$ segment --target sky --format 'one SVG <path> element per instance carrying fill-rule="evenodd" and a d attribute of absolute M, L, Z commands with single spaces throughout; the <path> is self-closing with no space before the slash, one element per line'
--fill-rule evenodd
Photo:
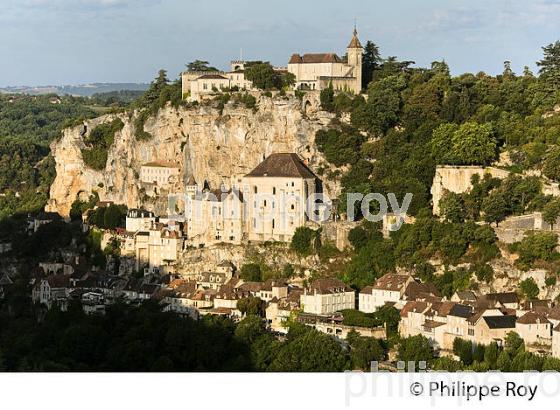
<path fill-rule="evenodd" d="M 560 0 L 336 0 L 281 0 L 22 0 L 0 0 L 0 86 L 80 84 L 94 82 L 150 82 L 161 68 L 167 69 L 171 79 L 176 78 L 190 60 L 202 59 L 221 69 L 227 68 L 230 60 L 239 58 L 242 52 L 245 59 L 269 61 L 278 66 L 285 66 L 292 53 L 317 52 L 335 52 L 343 55 L 350 39 L 355 20 L 362 44 L 371 39 L 379 46 L 382 56 L 415 61 L 417 66 L 428 66 L 433 61 L 445 59 L 454 74 L 483 71 L 492 74 L 501 73 L 505 59 L 511 61 L 514 71 L 521 72 L 526 65 L 536 72 L 535 62 L 542 57 L 541 47 L 560 39 Z"/>

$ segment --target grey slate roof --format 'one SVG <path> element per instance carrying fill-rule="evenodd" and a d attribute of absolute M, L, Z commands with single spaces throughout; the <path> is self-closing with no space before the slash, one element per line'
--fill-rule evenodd
<path fill-rule="evenodd" d="M 455 304 L 451 309 L 449 315 L 457 317 L 467 318 L 472 314 L 472 310 L 470 306 L 463 305 L 459 304 Z"/>
<path fill-rule="evenodd" d="M 496 329 L 515 328 L 516 316 L 512 315 L 504 315 L 502 316 L 484 316 L 483 318 L 487 324 L 490 329 Z"/>

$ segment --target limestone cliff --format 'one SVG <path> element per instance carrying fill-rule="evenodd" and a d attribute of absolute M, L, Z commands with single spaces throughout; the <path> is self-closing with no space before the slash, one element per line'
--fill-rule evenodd
<path fill-rule="evenodd" d="M 471 180 L 474 175 L 478 175 L 482 178 L 485 174 L 489 174 L 493 177 L 504 179 L 510 173 L 501 169 L 489 167 L 467 166 L 437 166 L 431 189 L 433 205 L 433 213 L 439 216 L 439 202 L 446 191 L 457 193 L 464 193 L 472 188 Z"/>
<path fill-rule="evenodd" d="M 139 180 L 140 168 L 143 163 L 155 161 L 174 162 L 182 167 L 181 181 L 192 175 L 199 184 L 207 181 L 213 187 L 218 187 L 222 182 L 228 185 L 236 178 L 248 172 L 267 156 L 276 152 L 295 152 L 308 161 L 311 168 L 315 168 L 323 159 L 314 146 L 315 132 L 329 123 L 333 115 L 320 111 L 304 113 L 300 100 L 294 97 L 271 97 L 260 96 L 256 110 L 229 103 L 222 109 L 208 105 L 177 109 L 167 106 L 145 123 L 145 130 L 154 137 L 144 141 L 137 141 L 134 135 L 133 119 L 136 114 L 119 114 L 107 115 L 85 122 L 85 135 L 83 126 L 65 129 L 62 137 L 50 146 L 56 162 L 56 178 L 51 187 L 47 210 L 68 216 L 72 203 L 79 197 L 85 199 L 95 190 L 101 199 L 133 207 L 144 207 L 164 213 L 164 203 L 150 198 Z M 99 124 L 112 121 L 117 115 L 124 123 L 123 129 L 115 134 L 114 142 L 109 151 L 106 166 L 103 171 L 96 171 L 85 166 L 81 151 L 85 146 L 83 138 Z M 325 185 L 327 193 L 336 195 L 337 187 L 333 184 Z M 177 184 L 176 191 L 181 192 L 181 184 Z"/>

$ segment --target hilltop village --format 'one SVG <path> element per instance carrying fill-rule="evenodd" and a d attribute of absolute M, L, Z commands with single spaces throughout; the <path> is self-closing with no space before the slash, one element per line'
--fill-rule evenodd
<path fill-rule="evenodd" d="M 466 367 L 476 361 L 465 350 L 495 349 L 511 355 L 511 345 L 523 345 L 523 352 L 541 359 L 560 358 L 560 287 L 557 283 L 560 179 L 553 149 L 547 155 L 550 167 L 534 166 L 547 147 L 514 141 L 513 132 L 504 124 L 513 109 L 500 116 L 493 93 L 472 114 L 477 120 L 466 121 L 460 97 L 450 102 L 441 87 L 451 82 L 448 66 L 435 62 L 430 69 L 416 69 L 390 58 L 371 65 L 371 42 L 363 47 L 355 28 L 343 57 L 332 52 L 293 54 L 285 67 L 240 60 L 231 61 L 230 71 L 220 71 L 198 60 L 171 85 L 162 73 L 135 107 L 72 123 L 51 146 L 56 172 L 45 211 L 25 218 L 25 232 L 15 240 L 0 236 L 0 253 L 7 259 L 48 237 L 62 241 L 60 246 L 48 248 L 25 269 L 28 295 L 42 313 L 68 312 L 78 305 L 87 315 L 105 315 L 113 306 L 153 303 L 162 311 L 197 321 L 226 319 L 238 324 L 257 316 L 269 336 L 283 341 L 295 323 L 331 337 L 340 349 L 353 349 L 357 340 L 379 340 L 384 354 L 371 355 L 393 370 L 395 360 L 406 358 L 403 346 L 410 341 L 425 346 L 429 359 L 447 367 L 460 360 Z M 392 207 L 377 221 L 367 221 L 365 208 L 345 202 L 348 193 L 370 194 L 395 194 L 400 205 L 408 192 L 413 198 L 405 213 L 394 212 Z M 506 69 L 499 79 L 479 74 L 454 85 L 458 93 L 488 93 L 509 81 L 537 81 L 531 73 L 518 78 Z M 531 119 L 550 142 L 559 130 L 560 107 L 537 108 Z M 5 264 L 0 279 L 0 295 L 8 301 L 21 276 L 17 268 Z M 310 215 L 308 198 L 324 193 L 332 200 L 327 218 L 322 207 Z M 447 109 L 433 113 L 421 104 L 431 97 Z M 56 236 L 72 226 L 72 234 Z M 266 76 L 271 86 L 259 83 Z"/>

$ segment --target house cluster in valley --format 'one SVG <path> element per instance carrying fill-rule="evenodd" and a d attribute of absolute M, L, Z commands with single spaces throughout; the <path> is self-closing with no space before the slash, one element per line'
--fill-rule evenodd
<path fill-rule="evenodd" d="M 458 291 L 450 298 L 442 297 L 433 285 L 421 282 L 405 271 L 384 275 L 358 293 L 336 278 L 324 277 L 306 282 L 299 279 L 281 278 L 269 279 L 263 282 L 247 281 L 240 278 L 236 266 L 228 261 L 219 262 L 209 270 L 182 276 L 170 274 L 149 274 L 141 278 L 115 275 L 104 271 L 91 271 L 82 257 L 70 257 L 67 261 L 55 263 L 42 263 L 32 271 L 32 299 L 50 309 L 55 306 L 65 311 L 72 300 L 80 300 L 85 313 L 104 313 L 106 306 L 118 301 L 136 305 L 146 300 L 156 300 L 164 310 L 195 318 L 207 315 L 223 315 L 239 321 L 244 315 L 240 300 L 252 297 L 260 300 L 262 312 L 270 329 L 278 333 L 286 333 L 288 321 L 294 320 L 343 340 L 352 329 L 363 336 L 385 338 L 388 330 L 382 325 L 375 327 L 362 327 L 345 323 L 345 314 L 352 310 L 371 313 L 385 307 L 393 307 L 400 312 L 399 332 L 402 337 L 424 335 L 439 355 L 452 355 L 455 337 L 483 344 L 496 343 L 503 346 L 508 333 L 515 332 L 524 340 L 528 350 L 560 358 L 560 305 L 547 300 L 531 300 L 521 301 L 515 292 L 480 294 L 470 291 Z M 0 280 L 1 295 L 13 282 L 6 273 Z"/>

